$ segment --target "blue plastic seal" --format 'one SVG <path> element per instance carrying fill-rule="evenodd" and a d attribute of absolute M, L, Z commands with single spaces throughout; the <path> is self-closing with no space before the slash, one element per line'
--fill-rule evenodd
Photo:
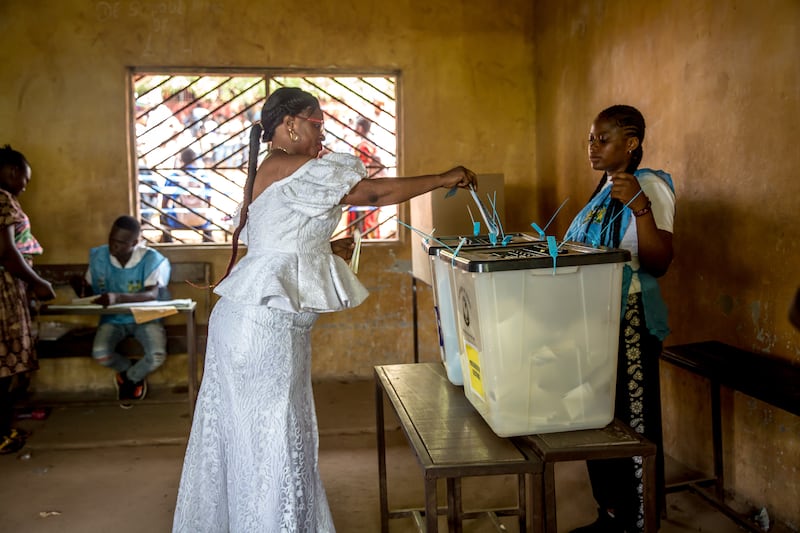
<path fill-rule="evenodd" d="M 558 254 L 558 248 L 556 240 L 554 236 L 547 236 L 548 250 L 553 259 L 553 275 L 555 275 L 556 269 L 556 265 Z"/>

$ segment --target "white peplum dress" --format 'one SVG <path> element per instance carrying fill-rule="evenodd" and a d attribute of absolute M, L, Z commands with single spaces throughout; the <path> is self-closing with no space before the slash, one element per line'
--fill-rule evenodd
<path fill-rule="evenodd" d="M 251 203 L 242 240 L 247 243 L 247 253 L 215 291 L 220 297 L 210 318 L 204 373 L 184 462 L 172 532 L 189 533 L 334 533 L 331 515 L 318 470 L 318 429 L 312 392 L 310 332 L 318 314 L 358 306 L 368 294 L 343 259 L 332 254 L 329 240 L 340 219 L 342 210 L 339 202 L 367 172 L 356 156 L 333 153 L 308 162 L 291 175 L 271 185 Z"/>

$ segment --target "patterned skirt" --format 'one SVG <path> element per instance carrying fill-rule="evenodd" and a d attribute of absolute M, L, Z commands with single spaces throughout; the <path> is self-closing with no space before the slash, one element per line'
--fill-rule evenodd
<path fill-rule="evenodd" d="M 0 270 L 0 378 L 6 377 L 38 369 L 38 363 L 35 350 L 35 342 L 32 334 L 30 313 L 27 302 L 25 283 L 13 276 L 5 270 Z"/>
<path fill-rule="evenodd" d="M 662 344 L 660 340 L 649 333 L 645 320 L 640 293 L 628 295 L 627 306 L 620 326 L 615 407 L 615 417 L 658 446 L 656 459 L 657 517 L 660 517 L 660 506 L 663 501 L 664 473 L 663 442 L 661 422 L 660 377 L 659 367 Z M 643 462 L 641 456 L 630 459 L 587 461 L 594 497 L 601 509 L 613 510 L 614 514 L 624 525 L 629 533 L 643 531 L 644 523 L 643 488 L 642 478 Z"/>

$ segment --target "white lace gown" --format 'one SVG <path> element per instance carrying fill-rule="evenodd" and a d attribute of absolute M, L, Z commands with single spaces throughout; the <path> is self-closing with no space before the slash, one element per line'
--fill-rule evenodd
<path fill-rule="evenodd" d="M 343 260 L 331 253 L 329 239 L 341 216 L 340 199 L 367 174 L 359 158 L 345 154 L 330 154 L 305 164 L 292 175 L 271 185 L 250 204 L 244 240 L 248 245 L 247 253 L 215 291 L 220 297 L 211 314 L 204 373 L 184 462 L 172 532 L 189 533 L 329 533 L 335 530 L 318 470 L 318 433 L 310 376 L 310 330 L 319 313 L 339 310 L 359 305 L 368 294 Z"/>

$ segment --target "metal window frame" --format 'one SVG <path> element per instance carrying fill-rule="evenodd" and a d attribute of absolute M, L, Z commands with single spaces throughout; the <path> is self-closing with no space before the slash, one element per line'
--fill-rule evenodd
<path fill-rule="evenodd" d="M 318 69 L 231 67 L 175 67 L 153 66 L 129 66 L 126 74 L 128 142 L 129 176 L 128 198 L 132 213 L 141 218 L 139 159 L 137 152 L 136 107 L 135 80 L 137 76 L 167 76 L 171 77 L 188 76 L 202 76 L 257 77 L 265 84 L 265 93 L 269 95 L 272 82 L 275 78 L 364 78 L 387 77 L 393 80 L 395 88 L 394 100 L 395 114 L 395 167 L 397 176 L 402 176 L 402 122 L 401 118 L 402 84 L 402 77 L 399 70 L 380 69 L 338 69 L 322 68 Z M 408 232 L 401 224 L 397 224 L 395 236 L 389 239 L 364 240 L 365 245 L 380 245 L 395 244 L 406 240 Z M 396 204 L 397 218 L 402 220 L 409 212 L 406 204 Z M 225 242 L 204 242 L 202 246 L 228 246 L 227 238 Z M 178 244 L 184 247 L 194 246 L 199 243 L 187 242 Z M 363 219 L 366 214 L 356 221 Z"/>

